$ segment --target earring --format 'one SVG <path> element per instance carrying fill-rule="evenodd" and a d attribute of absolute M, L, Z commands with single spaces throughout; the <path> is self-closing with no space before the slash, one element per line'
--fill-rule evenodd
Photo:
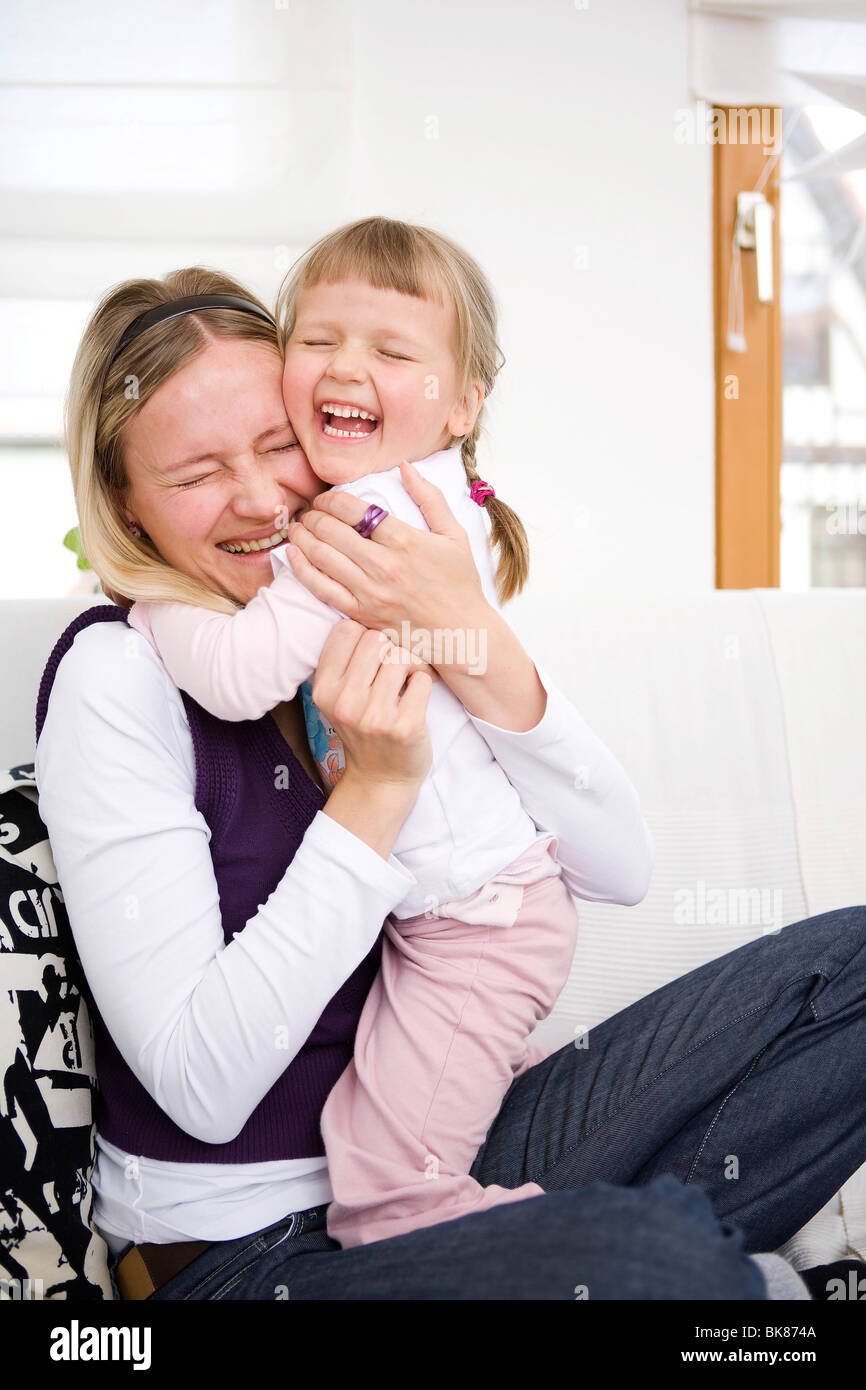
<path fill-rule="evenodd" d="M 143 534 L 139 525 L 135 522 L 127 522 L 128 528 L 134 537 L 141 537 Z"/>

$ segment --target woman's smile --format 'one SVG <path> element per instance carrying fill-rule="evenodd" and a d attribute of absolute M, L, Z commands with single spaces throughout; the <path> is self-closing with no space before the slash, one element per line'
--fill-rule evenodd
<path fill-rule="evenodd" d="M 270 551 L 286 541 L 288 537 L 288 527 L 279 530 L 270 532 L 259 538 L 234 542 L 217 542 L 217 548 L 237 559 L 254 560 L 260 558 L 266 559 Z M 301 512 L 294 512 L 290 520 L 294 521 Z"/>

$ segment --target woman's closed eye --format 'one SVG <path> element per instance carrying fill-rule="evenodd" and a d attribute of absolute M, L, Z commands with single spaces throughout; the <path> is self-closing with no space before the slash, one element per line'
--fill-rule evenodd
<path fill-rule="evenodd" d="M 300 448 L 299 442 L 296 440 L 289 443 L 274 447 L 265 451 L 267 454 L 285 452 Z M 185 490 L 191 488 L 204 481 L 213 475 L 209 474 L 174 485 L 179 490 Z"/>
<path fill-rule="evenodd" d="M 193 487 L 199 483 L 205 481 L 207 477 L 212 475 L 204 475 L 201 477 L 180 483 L 175 485 L 177 490 L 184 490 Z"/>

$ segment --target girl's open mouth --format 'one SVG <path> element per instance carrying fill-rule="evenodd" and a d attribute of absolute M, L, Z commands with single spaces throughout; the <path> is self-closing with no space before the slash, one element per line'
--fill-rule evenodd
<path fill-rule="evenodd" d="M 361 408 L 335 402 L 325 402 L 316 412 L 318 429 L 324 438 L 341 443 L 358 443 L 371 438 L 376 434 L 380 426 L 379 419 Z"/>

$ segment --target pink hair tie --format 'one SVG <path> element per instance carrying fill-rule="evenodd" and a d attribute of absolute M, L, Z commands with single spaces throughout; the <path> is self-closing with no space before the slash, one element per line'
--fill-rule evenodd
<path fill-rule="evenodd" d="M 480 506 L 485 505 L 487 498 L 496 496 L 494 489 L 484 480 L 478 479 L 471 484 L 470 491 L 471 499 Z"/>

